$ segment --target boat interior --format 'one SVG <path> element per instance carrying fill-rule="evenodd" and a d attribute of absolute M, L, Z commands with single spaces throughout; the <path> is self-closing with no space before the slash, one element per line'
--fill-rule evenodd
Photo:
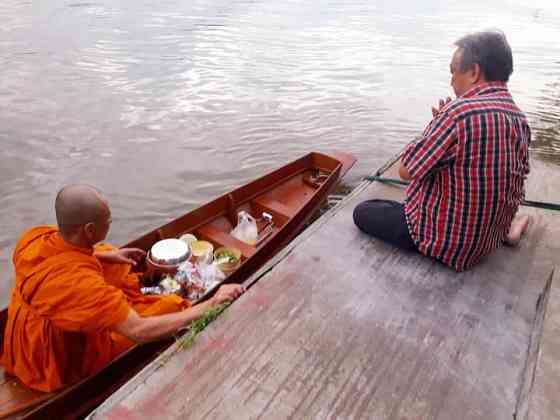
<path fill-rule="evenodd" d="M 271 174 L 231 192 L 157 229 L 126 245 L 140 248 L 148 251 L 155 242 L 169 238 L 177 238 L 186 233 L 193 234 L 199 239 L 211 242 L 215 249 L 219 247 L 234 247 L 240 250 L 242 255 L 242 262 L 253 256 L 255 252 L 273 238 L 294 216 L 298 214 L 313 197 L 318 189 L 329 180 L 331 176 L 340 166 L 338 161 L 327 156 L 311 153 L 303 158 Z M 258 237 L 256 244 L 251 245 L 239 240 L 230 234 L 238 223 L 238 212 L 245 211 L 257 221 Z"/>

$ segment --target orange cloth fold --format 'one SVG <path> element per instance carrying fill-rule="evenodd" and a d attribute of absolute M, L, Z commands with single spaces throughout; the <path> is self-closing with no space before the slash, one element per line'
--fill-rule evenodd
<path fill-rule="evenodd" d="M 80 380 L 96 372 L 133 344 L 130 340 L 113 332 L 114 327 L 126 319 L 132 306 L 142 317 L 178 311 L 190 306 L 188 302 L 177 296 L 158 297 L 141 295 L 138 274 L 131 273 L 129 264 L 101 264 L 92 251 L 74 246 L 64 241 L 56 228 L 48 226 L 32 228 L 22 236 L 15 249 L 13 259 L 16 275 L 15 285 L 8 309 L 8 319 L 6 324 L 2 362 L 7 373 L 17 376 L 24 384 L 34 389 L 47 392 L 56 390 Z"/>

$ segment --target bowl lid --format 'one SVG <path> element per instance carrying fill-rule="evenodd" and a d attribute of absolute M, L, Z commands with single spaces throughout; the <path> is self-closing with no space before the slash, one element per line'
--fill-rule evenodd
<path fill-rule="evenodd" d="M 157 242 L 152 247 L 150 251 L 150 256 L 155 262 L 173 264 L 187 259 L 189 255 L 189 247 L 185 242 L 178 239 L 166 239 Z"/>

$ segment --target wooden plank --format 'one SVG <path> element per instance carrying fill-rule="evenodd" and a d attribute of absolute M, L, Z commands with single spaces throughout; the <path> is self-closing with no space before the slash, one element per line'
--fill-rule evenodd
<path fill-rule="evenodd" d="M 377 197 L 399 197 L 403 189 L 375 184 L 364 187 L 331 214 L 310 229 L 290 254 L 233 305 L 199 339 L 191 349 L 173 355 L 164 366 L 145 371 L 118 392 L 92 415 L 93 419 L 187 418 L 192 419 L 300 418 L 429 419 L 512 419 L 532 391 L 530 378 L 534 371 L 527 358 L 539 337 L 539 306 L 550 287 L 549 280 L 553 265 L 558 261 L 557 232 L 549 227 L 560 222 L 558 214 L 530 209 L 536 217 L 528 235 L 518 248 L 502 248 L 470 271 L 458 274 L 438 263 L 415 253 L 405 253 L 361 233 L 352 224 L 352 209 L 362 200 Z"/>
<path fill-rule="evenodd" d="M 24 409 L 28 410 L 48 399 L 52 397 L 53 394 L 36 391 L 27 388 L 20 383 L 17 378 L 5 374 L 4 368 L 0 365 L 0 419 L 8 418 L 16 413 L 20 412 Z"/>
<path fill-rule="evenodd" d="M 269 213 L 273 216 L 274 220 L 279 220 L 279 224 L 283 224 L 297 213 L 298 209 L 293 208 L 286 205 L 278 201 L 266 196 L 261 196 L 253 200 L 257 207 L 259 212 L 265 211 Z"/>
<path fill-rule="evenodd" d="M 560 393 L 560 365 L 559 361 L 560 349 L 560 272 L 557 267 L 553 277 L 542 331 L 540 333 L 540 346 L 536 355 L 534 375 L 529 378 L 533 380 L 531 393 L 528 398 L 528 420 L 547 420 L 560 418 L 560 404 L 558 400 Z"/>

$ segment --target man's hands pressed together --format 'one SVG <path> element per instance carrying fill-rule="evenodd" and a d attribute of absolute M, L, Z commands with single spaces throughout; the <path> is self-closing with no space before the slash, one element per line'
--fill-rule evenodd
<path fill-rule="evenodd" d="M 447 98 L 439 100 L 439 105 L 436 109 L 436 107 L 432 107 L 432 116 L 435 117 L 441 112 L 442 108 L 452 101 L 452 99 L 451 97 L 447 97 Z"/>

